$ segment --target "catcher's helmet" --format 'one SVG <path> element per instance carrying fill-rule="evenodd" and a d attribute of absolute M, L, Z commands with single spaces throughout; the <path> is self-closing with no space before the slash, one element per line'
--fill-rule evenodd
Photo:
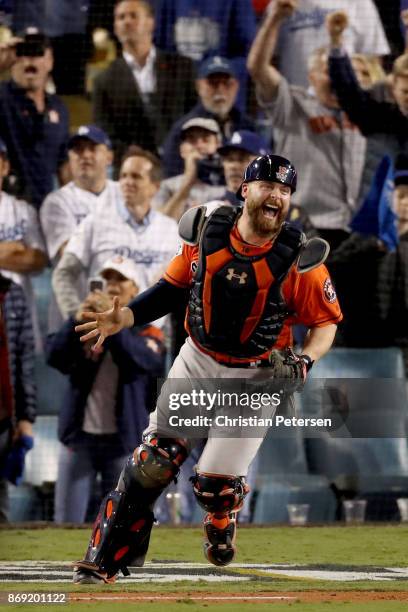
<path fill-rule="evenodd" d="M 242 183 L 255 181 L 265 181 L 278 182 L 287 185 L 291 188 L 292 193 L 296 190 L 297 180 L 297 173 L 295 168 L 289 160 L 283 157 L 275 155 L 265 155 L 255 158 L 247 167 L 245 171 Z M 242 184 L 236 194 L 239 199 L 243 200 L 242 193 Z"/>

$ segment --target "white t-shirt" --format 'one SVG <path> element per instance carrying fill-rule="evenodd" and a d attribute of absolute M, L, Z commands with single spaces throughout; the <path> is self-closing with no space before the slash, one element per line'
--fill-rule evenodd
<path fill-rule="evenodd" d="M 40 217 L 49 257 L 54 268 L 58 261 L 58 253 L 61 247 L 70 239 L 78 225 L 84 220 L 97 204 L 101 206 L 105 216 L 109 215 L 109 209 L 116 209 L 116 199 L 120 197 L 119 184 L 108 179 L 104 189 L 99 195 L 83 189 L 72 182 L 49 194 L 43 202 L 40 212 Z M 56 302 L 54 294 L 52 295 L 48 313 L 48 332 L 54 332 L 62 325 L 63 319 Z M 78 291 L 82 294 L 86 289 L 86 277 L 84 273 L 78 279 Z"/>
<path fill-rule="evenodd" d="M 334 11 L 343 10 L 349 15 L 349 26 L 344 33 L 344 46 L 349 54 L 358 53 L 381 56 L 389 54 L 390 50 L 378 12 L 373 0 L 301 0 L 297 11 L 283 23 L 279 37 L 276 51 L 279 58 L 279 70 L 291 84 L 308 86 L 308 74 L 307 61 L 312 51 L 329 44 L 329 39 L 325 25 L 325 19 L 328 14 Z M 272 10 L 276 0 L 272 0 L 268 10 Z"/>
<path fill-rule="evenodd" d="M 0 195 L 0 241 L 19 241 L 28 247 L 40 250 L 46 253 L 46 249 L 43 238 L 37 212 L 34 207 L 22 200 L 19 200 L 1 190 Z M 37 352 L 41 350 L 41 336 L 39 328 L 37 311 L 36 308 L 30 274 L 23 274 L 1 269 L 3 275 L 11 279 L 23 288 L 31 313 L 32 317 L 36 347 Z"/>
<path fill-rule="evenodd" d="M 137 224 L 124 216 L 117 210 L 110 209 L 108 215 L 105 209 L 98 204 L 93 212 L 78 226 L 67 245 L 65 252 L 70 253 L 80 260 L 86 272 L 88 278 L 98 275 L 104 263 L 111 257 L 118 254 L 131 259 L 140 266 L 141 277 L 143 281 L 143 290 L 158 280 L 164 271 L 167 264 L 176 253 L 180 240 L 178 233 L 178 227 L 175 221 L 156 211 L 151 210 L 141 224 Z M 86 296 L 82 294 L 81 299 Z"/>

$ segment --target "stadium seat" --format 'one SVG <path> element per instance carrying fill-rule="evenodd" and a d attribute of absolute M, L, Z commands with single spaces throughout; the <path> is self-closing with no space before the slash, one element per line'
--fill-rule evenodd
<path fill-rule="evenodd" d="M 37 354 L 35 358 L 35 377 L 37 388 L 37 413 L 40 415 L 57 415 L 61 409 L 62 400 L 68 385 L 68 378 L 55 369 L 47 365 L 43 354 Z"/>
<path fill-rule="evenodd" d="M 288 433 L 283 437 L 282 433 L 276 429 L 270 428 L 266 437 L 258 453 L 259 459 L 259 468 L 258 473 L 261 475 L 267 475 L 272 474 L 276 475 L 287 474 L 308 474 L 308 468 L 302 435 L 299 429 L 295 428 Z"/>
<path fill-rule="evenodd" d="M 55 482 L 57 475 L 57 467 L 59 442 L 57 438 L 57 416 L 38 416 L 34 426 L 34 447 L 26 456 L 24 478 L 25 483 L 40 486 L 46 483 L 50 483 Z"/>
<path fill-rule="evenodd" d="M 372 379 L 363 381 L 361 397 L 351 397 L 351 406 L 357 406 L 365 419 L 369 413 L 373 418 L 377 410 L 381 411 L 380 418 L 384 419 L 384 412 L 388 411 L 394 437 L 363 438 L 339 437 L 310 438 L 306 440 L 307 456 L 311 472 L 325 475 L 331 480 L 343 475 L 359 476 L 392 477 L 408 476 L 408 448 L 406 440 L 407 397 L 404 367 L 401 351 L 396 348 L 374 349 L 359 349 L 335 348 L 317 364 L 311 373 L 313 378 L 330 379 Z M 361 426 L 367 428 L 371 425 L 367 419 Z M 358 393 L 357 385 L 351 394 Z"/>
<path fill-rule="evenodd" d="M 22 522 L 42 520 L 41 506 L 38 493 L 35 487 L 24 482 L 23 484 L 16 486 L 9 484 L 8 488 L 9 496 L 9 509 L 8 518 L 11 523 Z"/>
<path fill-rule="evenodd" d="M 260 524 L 288 522 L 287 504 L 310 504 L 308 522 L 315 523 L 329 522 L 334 520 L 336 509 L 336 499 L 329 487 L 329 483 L 325 477 L 305 474 L 303 475 L 288 474 L 265 477 L 260 477 L 260 487 L 255 507 L 254 523 Z"/>

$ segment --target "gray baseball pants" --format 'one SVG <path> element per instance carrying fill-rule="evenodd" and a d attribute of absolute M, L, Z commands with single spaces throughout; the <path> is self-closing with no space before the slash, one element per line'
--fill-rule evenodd
<path fill-rule="evenodd" d="M 247 475 L 248 468 L 255 456 L 267 432 L 267 427 L 261 437 L 242 437 L 238 438 L 230 437 L 212 437 L 210 428 L 207 441 L 197 466 L 198 471 L 217 474 L 243 476 Z M 232 368 L 218 363 L 211 357 L 198 349 L 189 337 L 182 347 L 169 372 L 168 378 L 192 380 L 194 386 L 194 379 L 248 379 L 255 378 L 258 382 L 270 380 L 271 376 L 269 368 Z M 151 413 L 149 424 L 144 433 L 156 432 L 158 428 L 158 407 Z M 160 426 L 160 433 L 169 437 L 176 437 L 171 429 L 167 432 Z M 189 438 L 188 443 L 191 451 L 197 441 Z M 160 405 L 160 396 L 158 400 L 158 406 Z M 269 416 L 273 416 L 273 411 Z"/>

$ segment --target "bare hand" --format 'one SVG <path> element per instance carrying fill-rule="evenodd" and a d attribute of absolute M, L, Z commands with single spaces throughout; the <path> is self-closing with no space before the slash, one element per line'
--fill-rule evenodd
<path fill-rule="evenodd" d="M 117 333 L 123 329 L 126 325 L 125 316 L 121 308 L 118 296 L 113 299 L 113 307 L 103 312 L 97 313 L 85 310 L 82 314 L 82 319 L 92 319 L 90 322 L 75 326 L 75 331 L 79 333 L 83 332 L 87 332 L 80 338 L 81 342 L 85 342 L 90 339 L 97 338 L 96 343 L 92 349 L 95 350 L 102 346 L 105 339 L 109 336 Z"/>
<path fill-rule="evenodd" d="M 288 18 L 297 10 L 298 6 L 298 0 L 276 0 L 275 5 L 275 9 L 273 12 L 274 17 L 279 19 L 279 20 Z"/>
<path fill-rule="evenodd" d="M 405 28 L 408 28 L 408 9 L 404 9 L 406 10 L 401 11 L 400 16 L 402 21 Z"/>
<path fill-rule="evenodd" d="M 185 165 L 184 172 L 184 176 L 189 182 L 193 183 L 196 181 L 197 177 L 198 170 L 197 163 L 203 157 L 195 148 L 191 147 L 191 150 L 184 150 L 184 159 Z"/>
<path fill-rule="evenodd" d="M 342 11 L 336 11 L 329 14 L 326 18 L 326 26 L 332 43 L 338 44 L 341 40 L 343 32 L 347 28 L 349 24 L 349 20 L 346 12 Z"/>
<path fill-rule="evenodd" d="M 17 58 L 16 59 L 15 47 L 17 43 L 22 41 L 22 38 L 13 37 L 5 43 L 0 44 L 0 72 L 3 72 L 11 68 L 15 62 Z"/>

